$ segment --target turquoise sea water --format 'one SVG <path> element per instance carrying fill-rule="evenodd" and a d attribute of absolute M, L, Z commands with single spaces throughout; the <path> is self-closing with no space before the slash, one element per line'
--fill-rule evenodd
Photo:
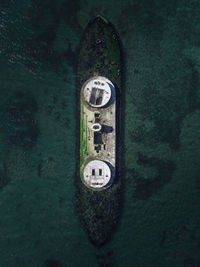
<path fill-rule="evenodd" d="M 79 266 L 156 267 L 180 266 L 187 267 L 200 267 L 200 174 L 200 141 L 200 5 L 200 1 L 134 1 L 48 0 L 1 0 L 0 5 L 0 184 L 0 267 L 73 267 Z M 125 111 L 125 133 L 123 205 L 120 223 L 110 242 L 100 249 L 93 248 L 81 226 L 75 208 L 75 197 L 74 178 L 76 157 L 75 152 L 75 113 L 76 109 L 75 86 L 75 70 L 76 52 L 82 32 L 87 24 L 98 12 L 106 16 L 115 27 L 123 45 L 126 106 Z"/>

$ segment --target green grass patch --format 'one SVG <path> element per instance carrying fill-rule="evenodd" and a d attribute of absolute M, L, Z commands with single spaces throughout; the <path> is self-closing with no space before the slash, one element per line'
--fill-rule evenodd
<path fill-rule="evenodd" d="M 80 120 L 80 167 L 81 167 L 84 161 L 85 157 L 87 154 L 88 153 L 87 148 L 86 130 L 86 128 L 84 116 L 84 106 L 81 102 L 81 107 L 80 111 L 81 109 Z"/>

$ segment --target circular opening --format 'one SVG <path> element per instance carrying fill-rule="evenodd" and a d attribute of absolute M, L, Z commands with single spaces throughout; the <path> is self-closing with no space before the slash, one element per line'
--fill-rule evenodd
<path fill-rule="evenodd" d="M 99 129 L 100 128 L 99 125 L 95 125 L 94 124 L 93 129 Z"/>
<path fill-rule="evenodd" d="M 91 128 L 92 130 L 97 132 L 101 130 L 102 126 L 100 125 L 102 124 L 96 123 L 94 124 L 93 124 Z"/>
<path fill-rule="evenodd" d="M 103 41 L 100 39 L 96 39 L 96 43 L 99 44 Z"/>

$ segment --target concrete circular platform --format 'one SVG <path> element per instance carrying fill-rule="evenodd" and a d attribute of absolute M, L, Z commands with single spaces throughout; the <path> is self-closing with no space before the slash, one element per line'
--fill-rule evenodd
<path fill-rule="evenodd" d="M 90 106 L 95 107 L 103 107 L 110 101 L 112 94 L 111 86 L 114 87 L 114 86 L 110 80 L 102 76 L 97 76 L 92 78 L 86 82 L 83 89 L 84 91 L 84 98 L 85 100 Z"/>
<path fill-rule="evenodd" d="M 99 160 L 92 160 L 86 165 L 83 172 L 84 178 L 85 183 L 91 188 L 98 189 L 105 187 L 109 182 L 111 178 L 111 170 L 107 163 L 103 161 Z"/>

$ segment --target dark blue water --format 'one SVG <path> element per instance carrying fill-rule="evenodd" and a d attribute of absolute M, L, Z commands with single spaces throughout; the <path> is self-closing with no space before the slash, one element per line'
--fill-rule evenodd
<path fill-rule="evenodd" d="M 199 210 L 200 202 L 200 90 L 200 1 L 113 1 L 25 0 L 1 0 L 0 5 L 0 184 L 0 267 L 64 267 L 73 266 L 166 267 L 171 266 L 196 267 L 200 266 L 200 214 Z M 75 112 L 76 108 L 75 87 L 75 69 L 76 51 L 83 31 L 87 24 L 97 13 L 101 13 L 110 20 L 115 27 L 121 39 L 124 51 L 126 108 L 125 113 L 125 166 L 123 207 L 120 223 L 111 240 L 102 249 L 97 249 L 92 246 L 80 224 L 75 207 L 75 197 L 74 178 L 76 158 L 75 151 Z"/>

